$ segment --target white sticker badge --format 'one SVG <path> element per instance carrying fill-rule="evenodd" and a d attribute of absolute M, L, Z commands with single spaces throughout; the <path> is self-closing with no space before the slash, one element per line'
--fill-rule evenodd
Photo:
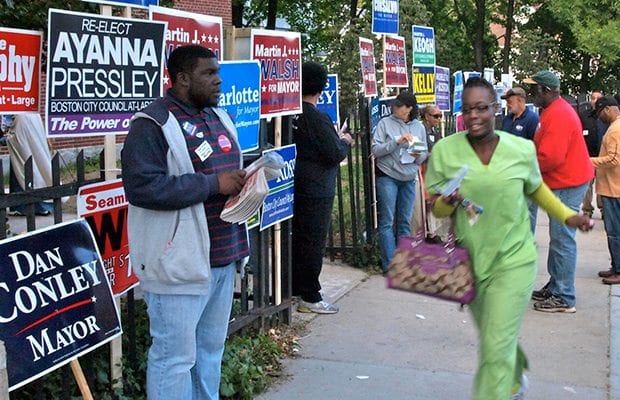
<path fill-rule="evenodd" d="M 201 161 L 205 161 L 213 152 L 213 150 L 209 143 L 205 140 L 199 147 L 195 149 L 196 154 L 197 154 Z"/>

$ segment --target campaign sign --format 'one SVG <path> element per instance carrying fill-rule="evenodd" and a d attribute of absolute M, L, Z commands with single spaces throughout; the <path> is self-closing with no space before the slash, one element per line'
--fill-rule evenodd
<path fill-rule="evenodd" d="M 384 53 L 383 57 L 384 61 L 384 78 L 385 86 L 392 87 L 408 87 L 408 72 L 406 60 L 405 41 L 404 37 L 398 36 L 391 37 L 387 36 L 384 39 Z"/>
<path fill-rule="evenodd" d="M 118 313 L 92 233 L 86 221 L 80 220 L 59 224 L 0 242 L 0 292 L 2 296 L 0 303 L 0 338 L 6 347 L 9 390 L 14 390 L 92 350 L 110 341 L 122 333 Z"/>
<path fill-rule="evenodd" d="M 251 30 L 251 59 L 259 61 L 261 69 L 261 101 L 260 116 L 264 117 L 288 115 L 301 113 L 301 38 L 299 33 L 256 29 Z"/>
<path fill-rule="evenodd" d="M 278 148 L 267 150 L 262 153 L 264 154 L 275 151 L 281 155 L 285 162 L 285 166 L 280 171 L 280 177 L 268 181 L 269 192 L 263 203 L 261 213 L 260 232 L 275 224 L 290 218 L 293 216 L 294 195 L 294 175 L 296 155 L 296 146 L 293 144 Z"/>
<path fill-rule="evenodd" d="M 378 92 L 377 88 L 375 64 L 374 47 L 372 40 L 359 37 L 359 43 L 361 66 L 363 80 L 364 92 L 365 97 L 369 97 L 376 96 Z"/>
<path fill-rule="evenodd" d="M 260 106 L 261 102 L 260 81 L 260 64 L 256 61 L 224 61 L 220 63 L 221 93 L 218 103 L 219 106 L 226 110 L 233 120 L 238 133 L 238 139 L 243 153 L 259 148 Z"/>
<path fill-rule="evenodd" d="M 157 6 L 160 0 L 83 0 L 83 1 L 101 4 L 123 7 L 148 8 L 150 6 Z"/>
<path fill-rule="evenodd" d="M 105 271 L 114 295 L 121 295 L 139 283 L 132 269 L 130 262 L 127 229 L 127 214 L 128 204 L 121 179 L 92 184 L 80 187 L 77 197 L 77 211 L 79 216 L 85 218 L 92 231 L 102 258 Z"/>
<path fill-rule="evenodd" d="M 460 113 L 462 104 L 462 94 L 464 85 L 463 76 L 463 71 L 457 71 L 453 74 L 454 80 L 454 84 L 453 107 L 453 113 L 455 114 Z"/>
<path fill-rule="evenodd" d="M 163 40 L 166 23 L 116 17 L 111 17 L 49 9 L 46 117 L 48 136 L 55 137 L 86 136 L 127 133 L 131 116 L 162 95 Z"/>
<path fill-rule="evenodd" d="M 376 128 L 378 124 L 381 119 L 392 114 L 392 106 L 397 96 L 393 96 L 389 97 L 380 98 L 376 97 L 371 100 L 371 134 L 374 135 Z"/>
<path fill-rule="evenodd" d="M 9 113 L 38 112 L 39 108 L 41 47 L 42 43 L 42 32 L 0 27 L 0 114 Z"/>
<path fill-rule="evenodd" d="M 477 71 L 465 71 L 464 73 L 463 71 L 464 78 L 464 82 L 466 82 L 469 78 L 476 77 L 481 77 L 481 73 Z"/>
<path fill-rule="evenodd" d="M 492 68 L 484 68 L 483 73 L 483 75 L 484 79 L 488 81 L 489 83 L 493 84 L 495 83 L 494 74 L 494 69 Z"/>
<path fill-rule="evenodd" d="M 435 49 L 434 28 L 422 26 L 412 25 L 413 58 L 413 66 L 435 66 Z"/>
<path fill-rule="evenodd" d="M 328 74 L 328 77 L 326 85 L 323 91 L 320 95 L 317 101 L 317 108 L 329 115 L 333 124 L 338 130 L 340 126 L 339 107 L 338 86 L 338 79 L 337 74 Z"/>
<path fill-rule="evenodd" d="M 149 7 L 150 20 L 167 22 L 167 28 L 165 32 L 165 66 L 171 52 L 176 48 L 183 45 L 199 45 L 207 48 L 214 52 L 218 59 L 222 60 L 222 18 L 181 11 L 169 8 L 159 7 Z M 163 87 L 164 91 L 172 86 L 167 68 L 164 68 L 163 79 Z"/>
<path fill-rule="evenodd" d="M 399 12 L 399 4 L 398 0 L 372 0 L 372 33 L 377 34 L 398 34 Z"/>
<path fill-rule="evenodd" d="M 436 104 L 440 111 L 450 111 L 450 72 L 449 68 L 437 66 L 435 68 L 435 88 Z"/>
<path fill-rule="evenodd" d="M 435 66 L 413 66 L 413 88 L 418 105 L 431 104 L 435 104 L 436 100 L 435 95 Z"/>

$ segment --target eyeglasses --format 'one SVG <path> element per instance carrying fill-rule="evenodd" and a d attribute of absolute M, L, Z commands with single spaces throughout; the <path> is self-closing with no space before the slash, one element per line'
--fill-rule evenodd
<path fill-rule="evenodd" d="M 494 107 L 496 104 L 495 102 L 484 105 L 479 105 L 472 107 L 463 106 L 461 109 L 462 114 L 469 114 L 475 110 L 478 113 L 483 113 Z"/>
<path fill-rule="evenodd" d="M 433 115 L 429 115 L 432 117 L 438 119 L 442 117 L 442 115 L 440 114 L 431 114 Z"/>

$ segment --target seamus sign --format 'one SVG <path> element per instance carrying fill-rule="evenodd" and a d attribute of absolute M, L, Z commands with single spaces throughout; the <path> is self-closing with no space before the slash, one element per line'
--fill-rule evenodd
<path fill-rule="evenodd" d="M 48 135 L 56 137 L 65 136 L 119 134 L 127 133 L 131 116 L 162 95 L 162 73 L 164 23 L 114 17 L 108 17 L 50 9 L 49 10 L 46 119 Z"/>
<path fill-rule="evenodd" d="M 0 27 L 0 114 L 5 113 L 37 112 L 39 108 L 40 74 L 40 60 L 42 37 L 42 32 Z"/>
<path fill-rule="evenodd" d="M 84 219 L 57 225 L 0 242 L 0 305 L 0 340 L 4 341 L 6 347 L 9 390 L 16 389 L 39 377 L 108 342 L 121 334 L 120 320 L 93 236 Z"/>

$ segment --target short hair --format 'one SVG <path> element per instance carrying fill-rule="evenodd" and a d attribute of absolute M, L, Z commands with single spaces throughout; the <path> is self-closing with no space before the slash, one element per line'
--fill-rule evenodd
<path fill-rule="evenodd" d="M 490 98 L 496 99 L 496 94 L 495 89 L 491 83 L 481 77 L 470 77 L 465 83 L 463 88 L 463 92 L 468 89 L 477 87 L 482 88 L 487 90 Z"/>
<path fill-rule="evenodd" d="M 316 62 L 307 62 L 302 65 L 302 95 L 315 95 L 323 91 L 327 82 L 327 69 L 322 65 Z"/>
<path fill-rule="evenodd" d="M 434 104 L 428 104 L 421 108 L 420 112 L 420 116 L 423 118 L 429 115 L 431 109 L 434 108 L 438 108 L 438 106 Z"/>
<path fill-rule="evenodd" d="M 217 58 L 214 52 L 205 47 L 197 45 L 183 45 L 185 46 L 180 46 L 173 50 L 168 57 L 167 66 L 171 82 L 174 84 L 179 73 L 184 72 L 190 72 L 195 69 L 200 58 Z"/>

